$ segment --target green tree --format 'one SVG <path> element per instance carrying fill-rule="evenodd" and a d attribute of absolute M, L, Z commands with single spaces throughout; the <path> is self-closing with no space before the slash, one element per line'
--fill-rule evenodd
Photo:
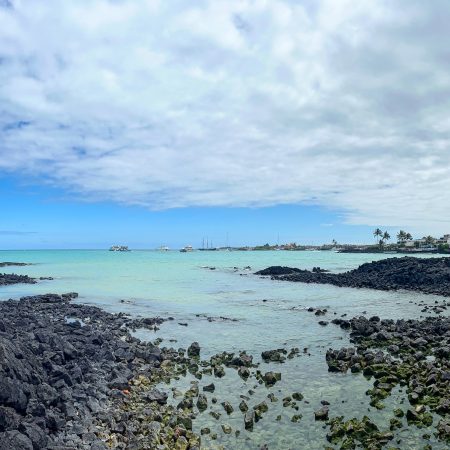
<path fill-rule="evenodd" d="M 397 235 L 397 240 L 400 245 L 403 245 L 407 239 L 407 233 L 404 231 L 402 230 L 401 229 Z"/>
<path fill-rule="evenodd" d="M 381 241 L 383 244 L 386 240 L 386 243 L 389 239 L 390 241 L 390 235 L 386 230 L 383 234 Z"/>
<path fill-rule="evenodd" d="M 378 228 L 374 230 L 373 234 L 376 239 L 377 239 L 377 243 L 380 244 L 381 240 L 381 238 L 383 235 L 383 233 L 381 229 Z"/>

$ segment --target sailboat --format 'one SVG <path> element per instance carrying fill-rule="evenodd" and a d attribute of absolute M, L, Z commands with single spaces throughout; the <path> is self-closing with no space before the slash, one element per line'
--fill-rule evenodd
<path fill-rule="evenodd" d="M 210 242 L 208 242 L 208 237 L 206 240 L 206 249 L 205 246 L 205 240 L 203 237 L 202 248 L 198 249 L 201 251 L 215 251 L 218 249 L 212 246 L 212 241 Z"/>

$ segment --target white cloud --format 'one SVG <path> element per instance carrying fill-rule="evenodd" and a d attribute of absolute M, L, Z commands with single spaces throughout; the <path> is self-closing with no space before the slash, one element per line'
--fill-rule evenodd
<path fill-rule="evenodd" d="M 32 174 L 89 200 L 103 199 L 155 208 L 194 206 L 257 206 L 302 202 L 343 209 L 349 223 L 424 228 L 440 231 L 450 228 L 450 214 L 445 206 L 450 188 L 449 51 L 450 30 L 445 19 L 450 13 L 449 2 L 396 1 L 388 2 L 335 0 L 295 2 L 271 0 L 154 1 L 150 0 L 45 1 L 14 0 L 11 7 L 0 6 L 0 170 Z"/>

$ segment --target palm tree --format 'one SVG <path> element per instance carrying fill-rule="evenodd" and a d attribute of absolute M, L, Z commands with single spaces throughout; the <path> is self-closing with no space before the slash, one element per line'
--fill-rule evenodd
<path fill-rule="evenodd" d="M 405 242 L 407 238 L 406 239 L 407 233 L 404 231 L 402 230 L 401 229 L 397 235 L 397 239 L 399 244 L 401 245 Z"/>
<path fill-rule="evenodd" d="M 378 244 L 380 244 L 382 235 L 383 235 L 382 229 L 381 231 L 378 227 L 377 229 L 374 230 L 373 234 L 374 236 L 377 240 Z M 380 238 L 381 239 L 378 239 L 376 238 Z"/>
<path fill-rule="evenodd" d="M 386 230 L 382 235 L 382 237 L 379 243 L 381 249 L 385 242 L 386 241 L 390 240 L 390 235 Z"/>
<path fill-rule="evenodd" d="M 410 233 L 406 233 L 405 239 L 407 240 L 411 240 L 413 239 L 411 234 Z"/>
<path fill-rule="evenodd" d="M 435 240 L 435 238 L 433 238 L 433 237 L 429 235 L 430 236 L 425 237 L 424 240 L 425 238 L 425 243 L 429 245 L 434 244 Z"/>

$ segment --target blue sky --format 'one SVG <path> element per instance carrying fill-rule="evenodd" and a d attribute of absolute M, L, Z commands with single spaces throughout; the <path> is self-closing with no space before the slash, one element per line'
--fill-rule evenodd
<path fill-rule="evenodd" d="M 1 177 L 0 188 L 2 195 L 2 216 L 0 232 L 0 249 L 90 248 L 106 248 L 115 243 L 126 244 L 134 248 L 155 248 L 165 244 L 175 249 L 187 245 L 201 246 L 203 238 L 208 238 L 217 246 L 226 245 L 227 235 L 229 245 L 259 244 L 280 242 L 319 243 L 329 242 L 334 238 L 341 242 L 367 242 L 372 240 L 371 228 L 364 226 L 349 226 L 341 223 L 339 213 L 315 206 L 285 205 L 263 208 L 203 207 L 178 208 L 160 211 L 151 211 L 143 207 L 118 205 L 110 202 L 87 203 L 70 199 L 70 195 L 58 189 L 29 184 L 14 177 Z"/>
<path fill-rule="evenodd" d="M 403 228 L 416 235 L 450 233 L 450 210 L 446 207 L 450 190 L 450 71 L 448 54 L 450 5 L 449 1 L 294 0 L 65 0 L 9 0 L 0 2 L 0 130 L 1 246 L 54 247 L 101 247 L 117 241 L 145 247 L 161 243 L 180 245 L 197 242 L 206 234 L 219 243 L 228 230 L 234 244 L 274 241 L 279 231 L 281 240 L 364 242 L 376 226 L 393 231 Z"/>

